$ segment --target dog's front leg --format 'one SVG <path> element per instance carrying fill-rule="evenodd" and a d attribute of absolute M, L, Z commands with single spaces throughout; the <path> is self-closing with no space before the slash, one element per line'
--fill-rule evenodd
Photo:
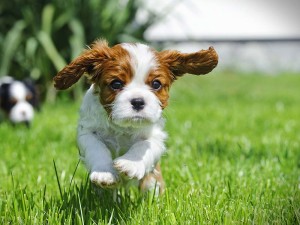
<path fill-rule="evenodd" d="M 78 146 L 80 150 L 81 159 L 83 160 L 87 168 L 90 172 L 90 180 L 97 185 L 104 188 L 113 188 L 117 186 L 120 180 L 118 175 L 115 169 L 114 170 L 111 154 L 109 150 L 104 143 L 103 143 L 91 132 L 78 131 Z"/>
<path fill-rule="evenodd" d="M 127 153 L 120 157 L 114 160 L 113 164 L 116 169 L 122 174 L 123 174 L 129 178 L 135 178 L 140 180 L 147 174 L 155 169 L 156 164 L 165 150 L 165 145 L 164 147 L 163 141 L 159 141 L 154 139 L 148 139 L 150 140 L 145 140 L 137 142 L 131 147 Z"/>

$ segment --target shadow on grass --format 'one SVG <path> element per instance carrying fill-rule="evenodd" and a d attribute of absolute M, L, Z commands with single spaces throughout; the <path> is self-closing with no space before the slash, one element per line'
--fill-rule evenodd
<path fill-rule="evenodd" d="M 116 224 L 123 223 L 127 224 L 133 211 L 137 209 L 144 197 L 139 193 L 134 191 L 129 192 L 124 189 L 117 190 L 104 190 L 92 184 L 87 176 L 85 182 L 80 184 L 72 184 L 72 181 L 75 175 L 79 162 L 78 163 L 74 172 L 68 189 L 62 189 L 59 180 L 55 163 L 53 160 L 60 195 L 60 199 L 51 199 L 48 207 L 44 208 L 49 210 L 49 214 L 45 210 L 45 216 L 53 214 L 52 212 L 53 206 L 58 206 L 58 213 L 61 217 L 59 221 L 63 224 L 67 223 L 74 224 L 93 224 L 91 223 Z M 49 219 L 45 218 L 45 221 L 49 222 Z"/>
<path fill-rule="evenodd" d="M 125 190 L 120 190 L 116 196 L 112 190 L 104 190 L 94 187 L 87 177 L 86 181 L 79 184 L 72 184 L 67 188 L 61 189 L 61 195 L 46 195 L 46 186 L 37 192 L 33 192 L 26 187 L 21 188 L 17 183 L 11 191 L 4 193 L 5 201 L 0 201 L 0 223 L 3 224 L 85 224 L 131 224 L 132 217 L 145 199 L 142 195 L 137 192 L 133 193 L 126 193 Z"/>
<path fill-rule="evenodd" d="M 91 185 L 88 178 L 85 184 L 75 185 L 77 184 L 72 185 L 68 191 L 63 191 L 61 199 L 52 199 L 50 202 L 49 213 L 45 213 L 51 216 L 51 206 L 59 205 L 58 212 L 61 216 L 60 220 L 63 223 L 69 222 L 71 224 L 88 224 L 97 223 L 112 224 L 125 223 L 127 224 L 130 219 L 129 215 L 130 215 L 132 211 L 136 210 L 139 201 L 133 201 L 130 194 L 126 193 L 121 190 L 120 192 L 115 194 L 113 190 L 103 190 Z"/>
<path fill-rule="evenodd" d="M 2 199 L 0 195 L 0 224 L 90 224 L 131 224 L 135 219 L 136 212 L 143 210 L 144 204 L 150 205 L 156 201 L 154 195 L 148 194 L 141 194 L 138 189 L 132 188 L 128 191 L 121 189 L 117 191 L 100 189 L 91 184 L 88 176 L 80 183 L 73 182 L 74 177 L 79 163 L 77 165 L 69 184 L 61 186 L 59 179 L 55 162 L 53 162 L 59 191 L 59 194 L 47 191 L 47 186 L 36 192 L 27 187 L 21 187 L 17 180 L 15 184 L 13 175 L 11 175 L 12 179 L 12 189 L 0 194 L 4 194 Z"/>

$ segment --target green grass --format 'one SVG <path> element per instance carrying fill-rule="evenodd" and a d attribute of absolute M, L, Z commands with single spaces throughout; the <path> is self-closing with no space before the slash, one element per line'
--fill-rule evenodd
<path fill-rule="evenodd" d="M 167 187 L 165 194 L 158 198 L 140 195 L 136 189 L 131 189 L 130 193 L 121 192 L 118 196 L 119 202 L 112 202 L 113 195 L 109 192 L 100 193 L 89 184 L 84 166 L 80 163 L 77 169 L 78 155 L 75 140 L 79 103 L 63 102 L 53 105 L 45 105 L 42 110 L 36 117 L 32 128 L 18 127 L 14 128 L 7 123 L 0 124 L 0 224 L 7 224 L 300 224 L 300 75 L 283 74 L 278 76 L 216 74 L 204 77 L 187 76 L 177 81 L 172 90 L 170 104 L 165 113 L 167 121 L 166 129 L 170 135 L 167 142 L 168 152 L 162 158 L 162 167 Z"/>

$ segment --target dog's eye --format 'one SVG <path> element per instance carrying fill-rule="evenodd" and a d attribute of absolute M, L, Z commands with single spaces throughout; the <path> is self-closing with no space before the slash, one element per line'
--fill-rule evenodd
<path fill-rule="evenodd" d="M 154 90 L 159 90 L 162 86 L 161 82 L 157 80 L 153 80 L 151 85 Z"/>
<path fill-rule="evenodd" d="M 110 87 L 114 90 L 118 90 L 122 89 L 124 85 L 122 81 L 118 80 L 114 80 L 110 83 Z"/>

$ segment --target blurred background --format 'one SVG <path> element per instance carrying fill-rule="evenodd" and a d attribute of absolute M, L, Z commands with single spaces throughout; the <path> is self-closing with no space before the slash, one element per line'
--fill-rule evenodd
<path fill-rule="evenodd" d="M 300 0 L 0 0 L 0 78 L 9 75 L 20 80 L 31 78 L 37 84 L 42 106 L 40 113 L 36 113 L 31 128 L 13 125 L 0 119 L 0 224 L 138 224 L 142 223 L 173 224 L 261 224 L 299 224 L 300 212 L 300 91 Z M 157 49 L 175 49 L 185 52 L 193 52 L 213 46 L 219 54 L 219 65 L 210 75 L 200 79 L 194 76 L 185 76 L 171 88 L 170 105 L 164 113 L 169 137 L 166 144 L 169 150 L 161 159 L 168 192 L 160 199 L 132 197 L 124 190 L 113 205 L 110 198 L 99 198 L 88 183 L 87 172 L 76 156 L 78 151 L 76 144 L 76 122 L 81 98 L 88 86 L 83 79 L 67 91 L 58 92 L 54 89 L 52 79 L 63 67 L 76 57 L 97 38 L 106 38 L 111 46 L 121 42 L 144 42 Z M 16 106 L 16 99 L 6 96 L 10 106 Z M 23 108 L 19 107 L 20 116 L 25 115 Z M 0 94 L 0 108 L 4 98 Z M 35 99 L 29 95 L 26 100 Z"/>
<path fill-rule="evenodd" d="M 74 58 L 79 55 L 86 46 L 98 38 L 106 38 L 111 45 L 121 42 L 145 42 L 158 49 L 172 48 L 187 52 L 195 51 L 213 45 L 219 53 L 220 61 L 216 71 L 223 71 L 256 72 L 274 75 L 284 72 L 295 73 L 300 73 L 300 29 L 299 22 L 300 0 L 263 0 L 242 1 L 234 0 L 154 0 L 150 1 L 132 0 L 37 0 L 2 0 L 0 4 L 0 76 L 9 75 L 18 79 L 31 78 L 37 82 L 43 100 L 47 102 L 54 102 L 57 97 L 57 93 L 52 86 L 52 79 L 55 74 Z M 74 98 L 81 96 L 84 84 L 82 82 L 66 94 Z"/>

